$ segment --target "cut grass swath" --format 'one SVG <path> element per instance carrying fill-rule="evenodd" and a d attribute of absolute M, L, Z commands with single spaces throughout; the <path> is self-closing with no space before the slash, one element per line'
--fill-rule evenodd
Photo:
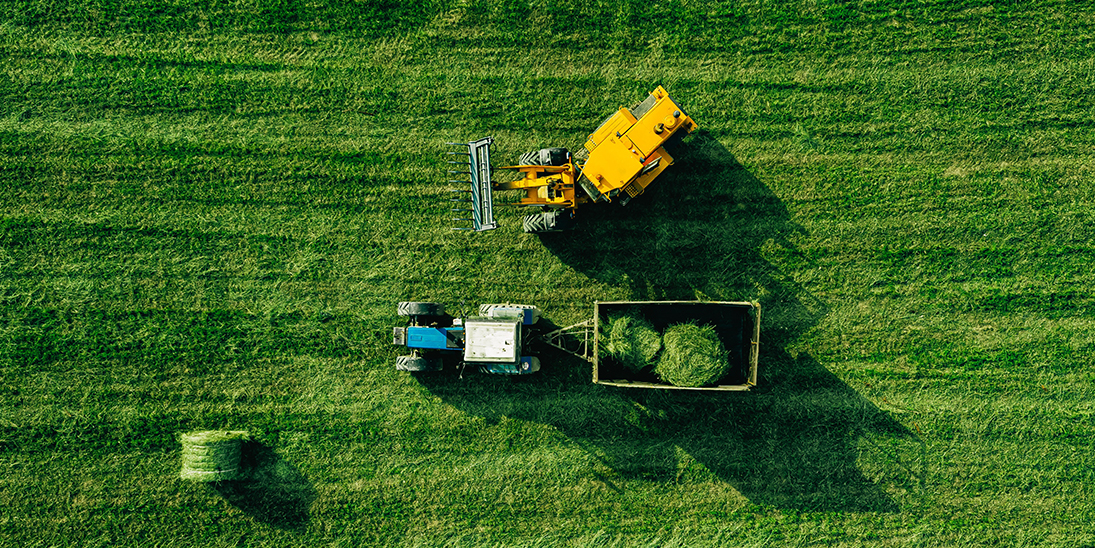
<path fill-rule="evenodd" d="M 713 327 L 686 323 L 670 325 L 663 334 L 664 349 L 655 367 L 655 372 L 666 382 L 679 386 L 697 387 L 712 384 L 728 372 L 729 364 L 726 351 Z"/>
<path fill-rule="evenodd" d="M 635 308 L 625 312 L 610 314 L 604 327 L 603 348 L 607 354 L 618 361 L 626 368 L 637 372 L 653 364 L 658 353 L 662 346 L 662 336 Z"/>

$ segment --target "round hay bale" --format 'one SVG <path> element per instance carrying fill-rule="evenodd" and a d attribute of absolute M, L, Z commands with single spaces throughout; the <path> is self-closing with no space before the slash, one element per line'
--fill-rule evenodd
<path fill-rule="evenodd" d="M 623 313 L 610 314 L 602 330 L 602 348 L 607 355 L 615 359 L 626 368 L 637 372 L 650 365 L 654 364 L 656 355 L 662 346 L 662 335 L 634 309 Z"/>
<path fill-rule="evenodd" d="M 686 323 L 669 326 L 663 334 L 663 352 L 655 367 L 655 371 L 663 381 L 679 386 L 698 387 L 714 383 L 726 374 L 730 367 L 726 351 L 713 327 Z"/>
<path fill-rule="evenodd" d="M 183 480 L 208 482 L 239 479 L 240 475 L 241 452 L 242 442 L 249 437 L 245 431 L 201 431 L 181 435 L 182 451 L 182 467 L 180 476 Z"/>

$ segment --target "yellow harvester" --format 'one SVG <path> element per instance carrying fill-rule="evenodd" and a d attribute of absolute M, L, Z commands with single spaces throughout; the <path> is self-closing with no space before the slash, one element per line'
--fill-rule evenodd
<path fill-rule="evenodd" d="M 540 149 L 521 156 L 520 164 L 502 168 L 519 172 L 521 177 L 509 182 L 492 182 L 489 149 L 493 139 L 489 137 L 466 143 L 452 143 L 465 149 L 451 154 L 468 157 L 451 163 L 467 166 L 467 170 L 450 171 L 450 173 L 467 175 L 468 179 L 454 180 L 471 186 L 453 191 L 464 194 L 453 201 L 469 204 L 469 208 L 453 208 L 455 212 L 470 213 L 470 217 L 456 219 L 472 223 L 456 229 L 481 231 L 495 228 L 492 197 L 493 190 L 520 190 L 526 193 L 516 204 L 540 209 L 540 213 L 524 216 L 524 231 L 532 233 L 562 231 L 574 224 L 574 211 L 580 204 L 595 201 L 626 203 L 639 195 L 674 161 L 664 146 L 670 139 L 678 139 L 696 129 L 696 124 L 660 85 L 633 108 L 621 108 L 606 119 L 587 139 L 582 150 L 573 155 L 563 148 Z"/>

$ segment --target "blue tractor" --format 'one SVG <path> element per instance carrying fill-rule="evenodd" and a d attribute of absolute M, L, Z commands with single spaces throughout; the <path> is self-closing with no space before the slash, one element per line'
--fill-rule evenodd
<path fill-rule="evenodd" d="M 439 371 L 443 369 L 442 355 L 460 355 L 461 367 L 476 367 L 480 372 L 509 375 L 525 375 L 540 371 L 540 359 L 522 354 L 531 338 L 530 330 L 540 317 L 540 310 L 534 306 L 511 304 L 490 304 L 479 306 L 478 315 L 466 317 L 454 317 L 446 314 L 442 304 L 427 302 L 398 302 L 397 314 L 409 319 L 406 327 L 395 327 L 393 331 L 393 344 L 410 348 L 410 355 L 398 356 L 396 360 L 396 370 L 416 372 Z"/>

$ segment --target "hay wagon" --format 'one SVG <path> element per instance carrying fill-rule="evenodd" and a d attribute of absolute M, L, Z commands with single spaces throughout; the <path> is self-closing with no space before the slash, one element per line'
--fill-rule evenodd
<path fill-rule="evenodd" d="M 592 364 L 592 381 L 597 384 L 619 387 L 707 391 L 749 391 L 757 385 L 759 339 L 761 310 L 759 303 L 753 302 L 644 301 L 616 301 L 612 302 L 595 302 L 592 318 L 579 323 L 547 333 L 543 337 L 544 342 L 584 359 Z M 604 323 L 609 316 L 627 311 L 640 313 L 655 329 L 662 331 L 675 324 L 692 323 L 712 327 L 727 352 L 729 367 L 728 372 L 713 383 L 698 387 L 673 385 L 662 379 L 653 371 L 638 371 L 624 366 L 604 352 Z"/>
<path fill-rule="evenodd" d="M 443 305 L 435 303 L 401 302 L 397 307 L 397 313 L 408 318 L 410 325 L 394 328 L 393 344 L 409 348 L 411 355 L 396 357 L 396 369 L 416 372 L 439 371 L 443 368 L 442 355 L 458 356 L 461 370 L 468 366 L 485 373 L 516 375 L 532 374 L 540 370 L 540 360 L 531 354 L 536 343 L 543 343 L 581 358 L 592 364 L 593 383 L 619 387 L 711 391 L 748 391 L 757 385 L 760 314 L 760 304 L 753 302 L 640 301 L 615 301 L 611 302 L 595 302 L 592 317 L 576 324 L 556 329 L 538 327 L 540 312 L 535 306 L 506 304 L 482 305 L 474 317 L 455 317 L 445 314 Z M 725 374 L 704 386 L 680 386 L 668 383 L 652 370 L 637 370 L 626 367 L 603 351 L 603 324 L 612 315 L 625 312 L 640 315 L 656 330 L 661 331 L 678 324 L 692 324 L 709 327 L 721 342 L 729 366 Z"/>

